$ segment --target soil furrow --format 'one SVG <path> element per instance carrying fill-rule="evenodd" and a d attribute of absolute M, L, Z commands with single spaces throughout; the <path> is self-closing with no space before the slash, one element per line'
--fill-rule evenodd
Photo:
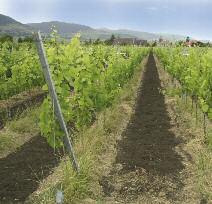
<path fill-rule="evenodd" d="M 29 141 L 20 147 L 14 152 L 10 154 L 6 157 L 0 159 L 0 203 L 23 203 L 31 193 L 33 193 L 39 187 L 39 183 L 44 179 L 50 174 L 52 173 L 53 168 L 57 166 L 60 162 L 60 158 L 59 154 L 55 154 L 53 149 L 49 147 L 44 138 L 40 136 L 35 136 Z"/>
<path fill-rule="evenodd" d="M 153 54 L 151 53 L 144 71 L 141 86 L 139 90 L 138 96 L 135 108 L 135 112 L 132 116 L 127 128 L 122 135 L 122 139 L 118 141 L 116 158 L 110 173 L 104 177 L 100 182 L 102 186 L 105 196 L 105 201 L 110 200 L 108 203 L 167 203 L 193 203 L 193 199 L 196 200 L 194 195 L 192 199 L 193 192 L 191 190 L 191 195 L 184 190 L 186 183 L 185 179 L 188 173 L 185 165 L 189 154 L 188 152 L 178 151 L 179 147 L 185 144 L 184 136 L 180 135 L 177 126 L 173 122 L 162 90 L 160 77 Z"/>

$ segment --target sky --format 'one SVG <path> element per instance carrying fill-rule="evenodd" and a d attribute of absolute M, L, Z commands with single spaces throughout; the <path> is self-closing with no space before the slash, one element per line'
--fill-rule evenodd
<path fill-rule="evenodd" d="M 23 23 L 51 21 L 55 20 L 86 25 L 96 28 L 127 29 L 158 33 L 165 33 L 178 34 L 192 37 L 197 39 L 212 40 L 212 0 L 0 0 L 0 13 L 11 17 Z"/>

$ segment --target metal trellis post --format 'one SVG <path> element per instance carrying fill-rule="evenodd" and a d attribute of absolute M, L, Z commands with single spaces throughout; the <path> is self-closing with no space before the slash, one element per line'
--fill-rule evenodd
<path fill-rule="evenodd" d="M 61 107 L 58 98 L 55 88 L 55 86 L 51 76 L 50 70 L 46 55 L 43 44 L 41 36 L 40 31 L 36 33 L 35 34 L 36 45 L 40 61 L 45 79 L 46 83 L 47 83 L 52 102 L 54 105 L 55 106 L 54 111 L 59 123 L 61 128 L 64 132 L 65 134 L 63 138 L 63 141 L 67 151 L 68 151 L 70 157 L 74 168 L 78 173 L 79 171 L 79 167 L 74 151 L 71 140 L 70 141 L 69 135 L 64 119 L 61 109 Z"/>

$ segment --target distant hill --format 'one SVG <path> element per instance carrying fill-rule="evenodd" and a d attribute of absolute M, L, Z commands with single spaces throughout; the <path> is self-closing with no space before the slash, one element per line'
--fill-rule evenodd
<path fill-rule="evenodd" d="M 0 35 L 7 34 L 14 36 L 23 36 L 30 35 L 33 29 L 27 25 L 25 25 L 15 20 L 10 17 L 0 14 Z"/>
<path fill-rule="evenodd" d="M 114 30 L 106 29 L 101 30 L 104 31 L 110 34 L 112 33 L 119 36 L 122 35 L 126 35 L 131 36 L 133 37 L 142 39 L 147 40 L 155 40 L 159 38 L 161 36 L 152 33 L 137 31 L 130 30 L 124 29 Z"/>
<path fill-rule="evenodd" d="M 22 24 L 17 21 L 7 16 L 0 14 L 0 26 L 2 26 L 12 24 Z"/>
<path fill-rule="evenodd" d="M 157 40 L 161 37 L 167 40 L 173 41 L 185 39 L 185 37 L 183 36 L 178 35 L 162 34 L 157 34 L 146 32 L 137 31 L 121 29 L 117 30 L 113 30 L 105 28 L 103 29 L 95 29 L 88 26 L 77 24 L 60 22 L 58 21 L 54 21 L 50 22 L 36 23 L 27 24 L 37 30 L 39 30 L 44 34 L 50 35 L 52 26 L 55 26 L 58 31 L 59 35 L 60 35 L 65 38 L 70 38 L 79 33 L 81 34 L 81 38 L 85 40 L 93 39 L 93 40 L 98 38 L 102 40 L 109 39 L 113 33 L 116 37 L 127 38 L 137 38 L 147 40 Z"/>
<path fill-rule="evenodd" d="M 125 36 L 133 37 L 146 40 L 157 40 L 161 37 L 166 40 L 174 41 L 179 40 L 184 40 L 185 38 L 185 36 L 169 34 L 157 33 L 153 33 L 138 31 L 123 29 L 114 30 L 106 29 L 98 29 L 99 32 L 104 32 L 105 34 L 107 33 L 109 35 L 113 34 L 120 37 Z"/>
<path fill-rule="evenodd" d="M 109 39 L 113 33 L 114 35 L 121 37 L 131 37 L 135 38 L 136 36 L 128 34 L 129 33 L 116 33 L 111 30 L 107 30 L 95 29 L 88 26 L 77 24 L 71 23 L 67 23 L 56 21 L 51 21 L 53 22 L 32 23 L 28 24 L 28 26 L 29 26 L 36 30 L 40 30 L 43 34 L 48 35 L 51 33 L 51 29 L 54 25 L 57 30 L 59 35 L 67 39 L 72 37 L 78 33 L 80 33 L 83 40 L 96 39 L 98 38 L 102 40 Z"/>
<path fill-rule="evenodd" d="M 68 23 L 56 21 L 52 21 L 52 22 L 32 23 L 27 25 L 37 30 L 39 30 L 44 34 L 48 35 L 52 32 L 52 28 L 54 25 L 57 30 L 59 35 L 60 35 L 63 37 L 67 38 L 71 37 L 77 33 L 91 32 L 95 32 L 95 29 L 92 28 L 88 26 L 77 24 L 72 23 Z"/>
<path fill-rule="evenodd" d="M 72 23 L 68 23 L 56 21 L 37 23 L 23 24 L 15 20 L 10 17 L 0 14 L 0 35 L 7 34 L 17 37 L 22 36 L 26 36 L 31 35 L 33 31 L 41 30 L 42 34 L 47 36 L 51 33 L 51 29 L 54 25 L 58 31 L 59 35 L 64 38 L 69 39 L 78 33 L 80 33 L 83 40 L 96 39 L 98 38 L 102 40 L 109 39 L 113 33 L 116 37 L 125 38 L 137 38 L 145 40 L 157 40 L 161 37 L 166 40 L 174 41 L 179 40 L 185 39 L 184 36 L 165 34 L 158 34 L 146 32 L 137 31 L 122 29 L 117 30 L 113 30 L 105 28 L 101 29 L 95 29 L 85 25 L 76 24 Z"/>

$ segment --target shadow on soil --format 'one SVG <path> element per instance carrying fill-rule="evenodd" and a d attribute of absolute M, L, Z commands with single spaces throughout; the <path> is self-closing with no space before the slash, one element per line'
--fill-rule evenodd
<path fill-rule="evenodd" d="M 60 158 L 59 154 L 54 154 L 54 150 L 48 146 L 44 138 L 40 136 L 36 136 L 19 148 L 16 152 L 12 153 L 6 157 L 0 159 L 0 203 L 23 203 L 29 195 L 35 191 L 39 187 L 39 182 L 51 174 L 53 168 L 59 164 Z"/>
<path fill-rule="evenodd" d="M 178 183 L 175 186 L 178 190 L 182 188 L 183 184 L 178 177 L 180 171 L 184 169 L 182 162 L 182 158 L 174 149 L 180 142 L 170 130 L 171 127 L 170 120 L 165 103 L 164 95 L 161 92 L 161 86 L 159 76 L 153 55 L 150 53 L 146 68 L 143 74 L 142 85 L 140 89 L 135 109 L 135 114 L 132 116 L 128 126 L 122 136 L 122 140 L 118 142 L 117 149 L 117 155 L 114 167 L 118 164 L 121 166 L 121 169 L 111 171 L 109 177 L 105 177 L 100 183 L 106 196 L 111 196 L 114 190 L 114 185 L 119 182 L 122 187 L 114 194 L 120 194 L 117 196 L 125 197 L 125 199 L 133 194 L 135 199 L 141 194 L 149 191 L 150 190 L 154 192 L 150 193 L 158 196 L 162 189 L 166 187 L 165 181 L 167 177 L 171 177 L 172 182 Z M 132 173 L 140 170 L 145 172 L 146 178 L 142 178 L 143 174 Z M 170 189 L 166 196 L 174 196 L 172 190 L 174 189 Z M 155 183 L 158 178 L 162 182 Z"/>
<path fill-rule="evenodd" d="M 170 118 L 167 111 L 165 103 L 164 95 L 160 92 L 161 88 L 160 81 L 154 59 L 151 54 L 147 64 L 147 68 L 143 76 L 142 84 L 135 110 L 135 113 L 132 117 L 126 130 L 123 134 L 123 138 L 118 145 L 118 152 L 116 162 L 122 164 L 124 170 L 132 170 L 138 167 L 143 167 L 146 171 L 155 173 L 162 175 L 178 172 L 184 167 L 181 162 L 182 158 L 175 152 L 174 148 L 179 142 L 173 133 L 168 130 L 171 128 L 170 122 Z"/>

